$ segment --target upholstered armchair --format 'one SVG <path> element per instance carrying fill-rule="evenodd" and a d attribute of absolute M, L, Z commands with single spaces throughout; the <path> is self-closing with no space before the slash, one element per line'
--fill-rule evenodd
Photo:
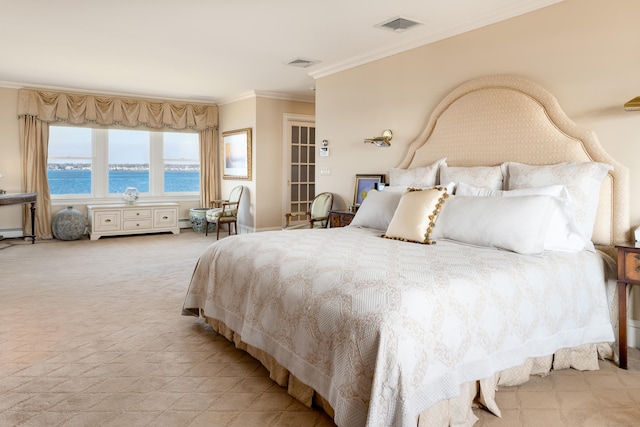
<path fill-rule="evenodd" d="M 215 223 L 217 234 L 216 239 L 219 239 L 220 226 L 225 223 L 228 224 L 229 231 L 229 235 L 231 235 L 231 224 L 234 224 L 235 234 L 237 234 L 237 222 L 238 210 L 243 191 L 244 186 L 237 186 L 232 189 L 227 200 L 215 200 L 211 202 L 211 209 L 206 211 L 206 217 L 207 225 L 205 228 L 205 235 L 208 235 L 208 223 Z"/>
<path fill-rule="evenodd" d="M 328 216 L 333 203 L 333 194 L 329 192 L 325 192 L 316 196 L 312 202 L 309 211 L 305 212 L 293 212 L 285 214 L 286 224 L 284 229 L 313 228 L 323 228 L 327 226 Z M 303 216 L 307 217 L 308 222 L 290 225 L 291 217 L 302 217 Z"/>

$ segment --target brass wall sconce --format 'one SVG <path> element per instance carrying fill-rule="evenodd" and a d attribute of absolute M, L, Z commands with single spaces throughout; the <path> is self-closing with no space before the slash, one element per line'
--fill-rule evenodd
<path fill-rule="evenodd" d="M 639 96 L 632 99 L 624 104 L 624 109 L 627 111 L 639 111 L 640 109 L 640 96 Z"/>
<path fill-rule="evenodd" d="M 364 139 L 364 143 L 371 143 L 379 147 L 388 147 L 391 145 L 390 142 L 392 139 L 392 131 L 388 129 L 383 131 L 382 136 L 368 139 Z"/>

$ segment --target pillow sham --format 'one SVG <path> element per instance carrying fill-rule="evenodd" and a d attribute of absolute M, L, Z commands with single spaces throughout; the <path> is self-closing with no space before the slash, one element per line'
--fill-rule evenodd
<path fill-rule="evenodd" d="M 581 235 L 586 242 L 591 241 L 596 217 L 602 181 L 612 166 L 596 162 L 573 162 L 542 166 L 535 166 L 512 162 L 504 164 L 507 176 L 508 190 L 535 187 L 539 187 L 558 184 L 566 186 L 570 197 L 570 201 L 576 225 Z"/>
<path fill-rule="evenodd" d="M 388 170 L 389 182 L 389 186 L 399 186 L 420 188 L 431 187 L 436 185 L 439 167 L 446 159 L 442 158 L 430 165 L 426 166 L 407 169 L 393 168 Z"/>
<path fill-rule="evenodd" d="M 357 211 L 350 225 L 379 230 L 383 232 L 387 229 L 402 196 L 402 192 L 392 191 L 388 191 L 384 191 L 370 190 Z"/>
<path fill-rule="evenodd" d="M 544 250 L 577 252 L 583 249 L 593 249 L 593 244 L 589 241 L 585 241 L 577 227 L 573 213 L 567 188 L 562 185 L 554 185 L 542 187 L 527 188 L 512 190 L 494 190 L 486 188 L 480 188 L 461 183 L 457 187 L 456 195 L 465 196 L 494 197 L 514 197 L 532 195 L 544 195 L 554 197 L 558 199 L 558 204 L 551 217 L 547 233 L 544 242 Z"/>
<path fill-rule="evenodd" d="M 457 195 L 449 198 L 438 218 L 433 239 L 447 239 L 477 246 L 500 248 L 522 254 L 531 255 L 542 253 L 544 249 L 544 243 L 551 217 L 555 208 L 555 198 L 548 196 L 486 197 L 460 196 Z"/>
<path fill-rule="evenodd" d="M 456 184 L 463 183 L 472 185 L 478 187 L 484 187 L 499 190 L 503 189 L 503 174 L 500 166 L 490 167 L 480 166 L 482 167 L 450 167 L 444 162 L 440 167 L 440 183 L 453 182 Z"/>
<path fill-rule="evenodd" d="M 431 237 L 437 216 L 445 201 L 450 196 L 444 187 L 435 187 L 430 189 L 415 189 L 411 188 L 401 195 L 399 203 L 390 223 L 383 237 L 387 238 L 419 243 L 428 244 L 432 243 Z"/>

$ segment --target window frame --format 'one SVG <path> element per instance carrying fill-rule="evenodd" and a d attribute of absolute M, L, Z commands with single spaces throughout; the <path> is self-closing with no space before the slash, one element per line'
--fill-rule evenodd
<path fill-rule="evenodd" d="M 104 203 L 123 203 L 122 195 L 118 193 L 109 193 L 109 182 L 108 137 L 109 129 L 114 129 L 130 131 L 149 131 L 149 192 L 141 193 L 139 202 L 163 202 L 200 201 L 200 191 L 186 192 L 164 192 L 164 169 L 165 163 L 163 145 L 163 130 L 141 128 L 77 126 L 60 124 L 53 124 L 49 126 L 62 127 L 70 127 L 91 129 L 91 194 L 50 194 L 52 205 Z M 172 133 L 186 133 L 198 135 L 198 132 L 185 132 L 171 129 L 166 131 Z"/>

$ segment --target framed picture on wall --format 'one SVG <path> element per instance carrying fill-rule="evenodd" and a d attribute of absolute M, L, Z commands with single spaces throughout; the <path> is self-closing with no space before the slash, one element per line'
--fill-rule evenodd
<path fill-rule="evenodd" d="M 375 189 L 377 184 L 384 182 L 384 174 L 377 175 L 375 174 L 357 174 L 356 176 L 354 196 L 354 205 L 360 205 L 365 198 L 367 194 L 370 190 Z"/>
<path fill-rule="evenodd" d="M 247 128 L 237 130 L 222 132 L 223 158 L 223 179 L 234 180 L 251 180 L 251 128 Z"/>

